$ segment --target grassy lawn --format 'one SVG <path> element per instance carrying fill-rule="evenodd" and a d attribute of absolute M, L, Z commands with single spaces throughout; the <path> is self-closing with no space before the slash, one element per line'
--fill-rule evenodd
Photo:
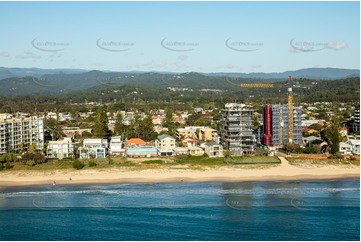
<path fill-rule="evenodd" d="M 358 159 L 352 160 L 342 159 L 344 160 L 332 159 L 318 159 L 298 158 L 287 158 L 287 159 L 291 165 L 300 166 L 315 166 L 334 165 L 353 165 L 360 166 L 360 160 Z"/>

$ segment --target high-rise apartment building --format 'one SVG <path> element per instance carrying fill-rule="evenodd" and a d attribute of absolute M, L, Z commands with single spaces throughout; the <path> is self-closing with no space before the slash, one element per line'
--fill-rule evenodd
<path fill-rule="evenodd" d="M 283 105 L 264 105 L 263 110 L 264 123 L 263 126 L 263 144 L 267 146 L 281 146 L 289 143 L 288 130 L 288 108 L 287 104 Z M 302 134 L 302 106 L 293 106 L 293 116 L 292 123 L 293 121 L 292 130 L 292 144 L 303 145 Z"/>
<path fill-rule="evenodd" d="M 9 114 L 0 114 L 0 153 L 6 153 L 9 149 L 13 149 L 16 153 L 22 151 L 24 147 L 30 145 L 34 145 L 36 149 L 41 150 L 44 146 L 44 120 L 34 116 L 28 117 L 14 117 Z"/>
<path fill-rule="evenodd" d="M 221 144 L 227 149 L 231 151 L 232 155 L 241 156 L 246 154 L 250 154 L 254 153 L 255 140 L 255 136 L 253 134 L 253 129 L 252 120 L 253 110 L 249 108 L 244 104 L 228 103 L 221 111 L 221 119 L 220 123 L 221 135 Z"/>

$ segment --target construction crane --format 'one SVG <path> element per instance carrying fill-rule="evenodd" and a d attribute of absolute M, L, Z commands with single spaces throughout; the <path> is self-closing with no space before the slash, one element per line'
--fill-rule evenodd
<path fill-rule="evenodd" d="M 242 83 L 238 85 L 240 86 L 238 87 L 247 88 L 273 88 L 274 86 L 274 84 L 256 84 L 246 83 Z"/>
<path fill-rule="evenodd" d="M 289 87 L 287 91 L 288 100 L 287 104 L 288 116 L 287 114 L 288 124 L 288 143 L 292 143 L 293 139 L 293 96 L 292 87 Z M 239 87 L 244 88 L 274 88 L 274 84 L 260 84 L 246 83 L 243 83 L 239 84 Z M 281 101 L 279 104 L 280 130 L 279 131 L 280 143 L 284 142 L 283 141 L 283 119 Z M 288 76 L 289 85 L 291 86 L 292 78 L 291 76 Z"/>

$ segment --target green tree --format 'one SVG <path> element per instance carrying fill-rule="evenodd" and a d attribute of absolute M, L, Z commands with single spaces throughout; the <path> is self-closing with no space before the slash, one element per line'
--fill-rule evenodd
<path fill-rule="evenodd" d="M 151 113 L 144 118 L 144 119 L 140 121 L 139 128 L 140 137 L 145 140 L 148 141 L 153 140 L 156 138 L 156 134 L 154 131 L 153 126 Z"/>
<path fill-rule="evenodd" d="M 107 124 L 108 124 L 108 120 L 106 112 L 106 107 L 104 106 L 100 107 L 97 108 L 96 115 L 95 124 L 94 124 L 92 132 L 95 137 L 102 138 L 106 138 L 110 137 L 111 134 Z"/>
<path fill-rule="evenodd" d="M 339 143 L 341 142 L 342 138 L 339 132 L 339 124 L 336 122 L 331 122 L 330 125 L 321 131 L 321 136 L 328 144 L 328 151 L 332 154 L 336 154 L 338 151 L 339 153 Z"/>
<path fill-rule="evenodd" d="M 37 151 L 35 152 L 29 152 L 29 151 L 23 154 L 21 160 L 22 158 L 23 163 L 30 165 L 35 165 L 40 164 L 46 162 L 46 157 L 41 153 Z"/>
<path fill-rule="evenodd" d="M 114 128 L 114 132 L 116 135 L 120 135 L 124 137 L 126 136 L 126 132 L 127 130 L 126 125 L 123 124 L 123 118 L 121 114 L 119 112 L 116 117 L 116 120 Z"/>
<path fill-rule="evenodd" d="M 50 134 L 52 140 L 56 140 L 60 138 L 65 136 L 63 132 L 59 122 L 57 120 L 53 119 L 45 119 L 45 130 L 46 130 L 48 134 Z"/>

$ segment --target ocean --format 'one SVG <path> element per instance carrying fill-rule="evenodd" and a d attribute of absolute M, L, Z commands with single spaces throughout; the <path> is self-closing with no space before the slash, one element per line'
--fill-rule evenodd
<path fill-rule="evenodd" d="M 360 183 L 358 179 L 342 179 L 340 180 L 314 181 L 274 181 L 223 183 L 219 182 L 195 183 L 164 183 L 132 184 L 53 186 L 52 185 L 8 188 L 0 188 L 0 240 L 201 240 L 360 240 Z"/>

